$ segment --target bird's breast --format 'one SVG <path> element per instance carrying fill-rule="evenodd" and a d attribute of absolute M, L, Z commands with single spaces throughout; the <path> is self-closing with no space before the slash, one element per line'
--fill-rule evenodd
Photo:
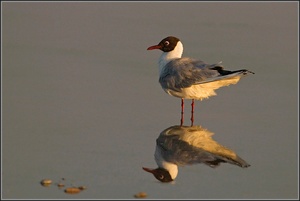
<path fill-rule="evenodd" d="M 168 89 L 164 89 L 164 91 L 168 94 L 179 98 L 190 99 L 202 100 L 211 96 L 217 95 L 216 94 L 212 88 L 205 88 L 200 85 L 192 85 L 192 86 L 185 88 L 180 88 L 177 90 Z"/>
<path fill-rule="evenodd" d="M 202 100 L 210 97 L 211 96 L 215 96 L 216 94 L 215 90 L 221 87 L 227 86 L 232 84 L 236 84 L 240 79 L 240 77 L 233 77 L 233 78 L 222 80 L 200 84 L 194 85 L 184 88 L 169 88 L 165 86 L 161 86 L 167 94 L 180 98 Z"/>

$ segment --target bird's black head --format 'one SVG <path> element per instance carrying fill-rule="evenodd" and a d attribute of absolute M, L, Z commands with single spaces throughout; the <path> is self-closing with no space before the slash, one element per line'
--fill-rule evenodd
<path fill-rule="evenodd" d="M 169 182 L 173 181 L 173 180 L 169 172 L 166 170 L 162 168 L 160 168 L 152 169 L 143 167 L 144 170 L 148 172 L 153 174 L 156 179 L 162 182 Z"/>
<path fill-rule="evenodd" d="M 180 41 L 179 39 L 173 36 L 169 36 L 167 37 L 160 41 L 161 42 L 157 45 L 152 46 L 147 49 L 148 50 L 159 49 L 163 51 L 164 52 L 169 52 L 173 50 L 176 46 L 178 42 L 179 41 Z"/>

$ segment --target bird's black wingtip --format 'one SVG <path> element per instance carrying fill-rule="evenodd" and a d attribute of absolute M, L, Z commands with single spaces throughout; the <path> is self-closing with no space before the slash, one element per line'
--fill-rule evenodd
<path fill-rule="evenodd" d="M 244 70 L 241 70 L 244 75 L 246 75 L 250 73 L 252 74 L 256 74 L 255 73 L 246 69 L 242 69 Z"/>

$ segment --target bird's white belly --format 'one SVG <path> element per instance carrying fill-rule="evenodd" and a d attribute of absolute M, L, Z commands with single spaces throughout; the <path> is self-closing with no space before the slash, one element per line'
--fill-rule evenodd
<path fill-rule="evenodd" d="M 189 87 L 185 88 L 181 88 L 177 91 L 176 91 L 169 89 L 164 89 L 166 93 L 179 98 L 189 99 L 193 99 L 200 100 L 216 95 L 215 90 L 221 87 L 230 85 L 231 84 L 236 84 L 240 79 L 240 77 L 239 76 L 228 79 L 205 83 L 203 84 L 193 85 Z"/>

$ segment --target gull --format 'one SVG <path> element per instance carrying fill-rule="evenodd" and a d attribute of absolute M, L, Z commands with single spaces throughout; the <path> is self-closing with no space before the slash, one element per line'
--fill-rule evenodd
<path fill-rule="evenodd" d="M 177 37 L 169 36 L 159 42 L 159 44 L 148 47 L 147 50 L 159 49 L 163 52 L 159 59 L 158 65 L 159 67 L 159 82 L 163 90 L 168 94 L 176 97 L 181 98 L 181 117 L 180 124 L 182 127 L 184 120 L 184 99 L 192 99 L 191 108 L 191 126 L 194 122 L 194 100 L 202 100 L 216 95 L 215 90 L 222 87 L 237 83 L 241 77 L 254 73 L 245 69 L 232 71 L 224 69 L 220 62 L 215 64 L 208 64 L 201 60 L 186 57 L 182 57 L 183 49 L 183 44 Z"/>
<path fill-rule="evenodd" d="M 153 174 L 156 179 L 162 182 L 170 182 L 174 181 L 178 174 L 178 166 L 192 165 L 201 163 L 207 165 L 212 168 L 216 168 L 222 163 L 227 163 L 238 166 L 242 168 L 246 168 L 250 166 L 247 162 L 240 157 L 232 150 L 216 142 L 212 137 L 213 133 L 210 131 L 200 126 L 184 126 L 174 125 L 162 131 L 156 141 L 155 158 L 158 168 L 155 169 L 143 167 L 146 172 Z"/>

